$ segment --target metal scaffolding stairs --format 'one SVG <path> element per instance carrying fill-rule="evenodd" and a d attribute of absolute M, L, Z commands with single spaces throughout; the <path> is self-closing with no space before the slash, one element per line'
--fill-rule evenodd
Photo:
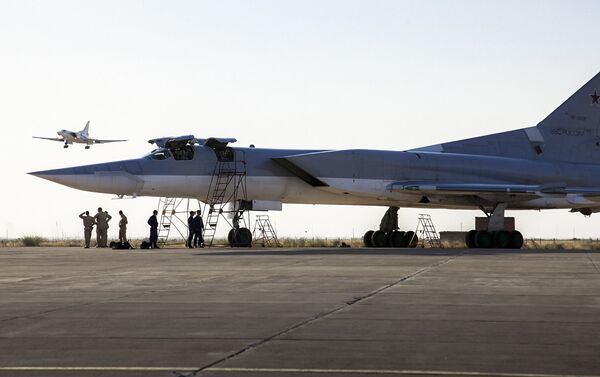
<path fill-rule="evenodd" d="M 238 200 L 246 198 L 246 167 L 245 156 L 242 152 L 241 158 L 238 158 L 238 153 L 232 150 L 233 156 L 232 160 L 217 160 L 209 188 L 207 197 L 204 207 L 205 222 L 204 237 L 204 242 L 207 247 L 212 247 L 220 218 L 233 213 L 233 226 L 237 226 L 236 222 L 240 220 L 235 218 L 241 210 L 235 207 L 239 205 Z M 234 208 L 229 209 L 227 207 L 228 203 Z"/>
<path fill-rule="evenodd" d="M 414 234 L 420 234 L 419 240 L 423 242 L 422 247 L 425 247 L 424 242 L 427 241 L 429 247 L 434 248 L 443 248 L 441 241 L 429 214 L 418 214 L 418 221 L 416 229 Z"/>
<path fill-rule="evenodd" d="M 158 211 L 159 215 L 158 224 L 159 222 L 158 231 L 158 241 L 161 245 L 165 245 L 171 235 L 172 230 L 176 231 L 182 239 L 187 240 L 187 231 L 188 233 L 187 223 L 180 218 L 179 214 L 188 213 L 189 205 L 189 199 L 175 198 L 165 198 L 159 198 Z M 177 211 L 185 199 L 187 200 L 186 211 Z"/>
<path fill-rule="evenodd" d="M 255 226 L 253 232 L 253 236 L 254 242 L 262 245 L 262 247 L 280 247 L 279 241 L 278 241 L 276 233 L 271 223 L 268 215 L 256 215 L 255 220 Z"/>

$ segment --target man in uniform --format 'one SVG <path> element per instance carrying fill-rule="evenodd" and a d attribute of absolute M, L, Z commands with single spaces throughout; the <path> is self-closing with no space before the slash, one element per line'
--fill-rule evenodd
<path fill-rule="evenodd" d="M 192 244 L 195 233 L 194 217 L 195 213 L 194 211 L 190 211 L 190 215 L 187 222 L 188 226 L 188 236 L 187 245 L 189 248 L 193 248 L 193 244 Z"/>
<path fill-rule="evenodd" d="M 153 214 L 150 218 L 149 218 L 147 222 L 150 226 L 150 230 L 149 247 L 152 248 L 159 248 L 157 244 L 158 238 L 158 224 L 157 217 L 158 211 L 154 209 Z"/>
<path fill-rule="evenodd" d="M 119 210 L 120 219 L 119 224 L 119 242 L 124 245 L 127 241 L 126 234 L 126 229 L 128 221 L 127 218 L 122 211 L 123 210 Z"/>
<path fill-rule="evenodd" d="M 194 242 L 194 247 L 204 247 L 203 233 L 204 227 L 203 221 L 200 210 L 197 210 L 197 214 L 195 218 L 194 219 L 194 237 L 193 244 Z"/>
<path fill-rule="evenodd" d="M 97 225 L 97 247 L 107 247 L 107 232 L 109 227 L 108 222 L 113 218 L 105 210 L 104 212 L 100 206 L 98 212 L 94 217 L 94 219 Z"/>
<path fill-rule="evenodd" d="M 89 248 L 90 246 L 91 239 L 91 235 L 95 222 L 94 217 L 93 217 L 89 215 L 89 211 L 85 211 L 78 216 L 83 220 L 84 230 L 85 244 L 85 248 Z"/>

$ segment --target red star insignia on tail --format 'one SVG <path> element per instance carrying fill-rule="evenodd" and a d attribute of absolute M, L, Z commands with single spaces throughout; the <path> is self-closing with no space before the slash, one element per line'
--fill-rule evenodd
<path fill-rule="evenodd" d="M 598 95 L 597 94 L 595 90 L 593 95 L 591 95 L 593 105 L 594 103 L 599 104 L 599 102 L 600 96 Z"/>

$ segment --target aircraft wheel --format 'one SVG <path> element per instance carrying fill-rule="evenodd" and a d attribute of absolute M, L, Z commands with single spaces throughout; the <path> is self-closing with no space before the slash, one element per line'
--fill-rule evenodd
<path fill-rule="evenodd" d="M 363 237 L 363 242 L 365 247 L 373 247 L 372 238 L 372 236 L 374 232 L 373 230 L 370 230 L 366 232 Z"/>
<path fill-rule="evenodd" d="M 237 246 L 244 247 L 251 247 L 252 239 L 252 235 L 251 231 L 247 228 L 240 228 L 234 232 L 234 236 L 235 242 Z"/>
<path fill-rule="evenodd" d="M 86 148 L 84 149 L 90 149 L 90 146 L 88 145 L 84 147 Z"/>
<path fill-rule="evenodd" d="M 492 237 L 492 244 L 494 248 L 506 248 L 510 247 L 511 241 L 511 235 L 509 231 L 504 230 L 500 230 L 500 231 L 493 232 Z"/>
<path fill-rule="evenodd" d="M 373 247 L 383 247 L 387 246 L 388 242 L 388 238 L 385 232 L 384 232 L 380 230 L 376 230 L 378 231 L 374 231 L 371 237 L 371 240 Z"/>
<path fill-rule="evenodd" d="M 514 230 L 516 231 L 510 232 L 510 248 L 519 249 L 521 249 L 524 243 L 524 240 L 522 234 L 518 231 Z"/>
<path fill-rule="evenodd" d="M 469 248 L 474 248 L 475 246 L 475 236 L 477 232 L 476 230 L 470 230 L 466 235 L 465 239 L 465 243 L 468 249 Z"/>
<path fill-rule="evenodd" d="M 235 229 L 232 228 L 228 233 L 227 239 L 230 246 L 231 247 L 235 247 L 236 245 L 234 241 L 234 239 Z"/>
<path fill-rule="evenodd" d="M 487 231 L 477 231 L 477 232 L 474 239 L 475 243 L 475 247 L 480 248 L 490 248 L 492 245 L 492 240 L 491 233 Z"/>
<path fill-rule="evenodd" d="M 68 145 L 65 144 L 63 147 L 64 148 L 68 148 Z"/>
<path fill-rule="evenodd" d="M 415 248 L 417 246 L 418 242 L 418 237 L 415 233 L 414 231 L 406 231 L 404 235 L 404 241 L 405 247 L 411 248 Z"/>
<path fill-rule="evenodd" d="M 403 238 L 405 233 L 406 232 L 395 230 L 389 234 L 389 246 L 392 247 L 402 247 Z"/>

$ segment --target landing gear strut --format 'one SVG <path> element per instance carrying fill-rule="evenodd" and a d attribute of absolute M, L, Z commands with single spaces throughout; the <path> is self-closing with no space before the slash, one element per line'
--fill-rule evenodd
<path fill-rule="evenodd" d="M 365 233 L 363 237 L 363 242 L 366 247 L 406 247 L 413 248 L 417 246 L 418 242 L 418 238 L 413 231 L 402 231 L 398 230 L 398 217 L 397 213 L 399 209 L 398 207 L 389 207 L 382 219 L 380 225 L 379 230 L 370 230 Z"/>
<path fill-rule="evenodd" d="M 231 247 L 252 247 L 252 232 L 248 228 L 244 227 L 240 227 L 240 218 L 243 218 L 244 209 L 242 208 L 234 215 L 233 222 L 233 228 L 229 231 L 227 239 Z"/>
<path fill-rule="evenodd" d="M 487 211 L 483 207 L 482 209 L 488 218 L 488 223 L 487 230 L 470 230 L 465 237 L 465 243 L 468 248 L 502 248 L 519 249 L 523 246 L 524 240 L 522 235 L 519 231 L 515 230 L 510 231 L 505 229 L 504 220 L 504 212 L 506 208 L 506 203 L 498 203 L 491 212 Z"/>

